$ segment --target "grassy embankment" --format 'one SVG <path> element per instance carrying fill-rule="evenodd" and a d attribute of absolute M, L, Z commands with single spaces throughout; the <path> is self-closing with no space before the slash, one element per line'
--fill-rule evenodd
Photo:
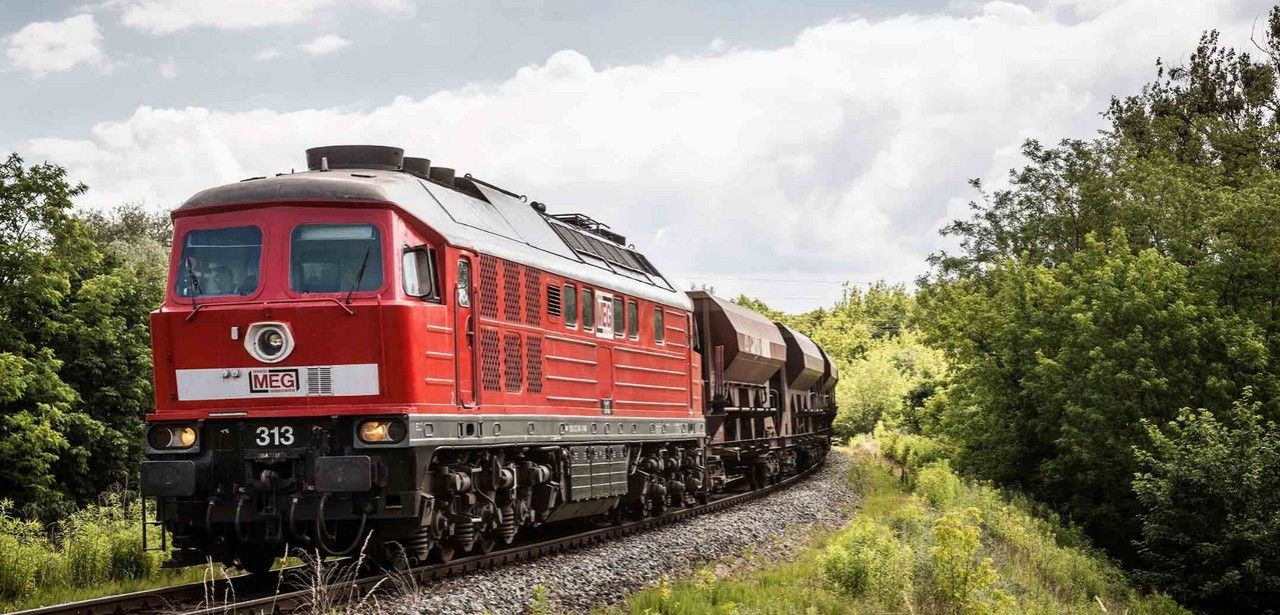
<path fill-rule="evenodd" d="M 854 519 L 838 532 L 814 538 L 813 544 L 789 561 L 778 563 L 766 554 L 747 555 L 755 564 L 718 578 L 714 567 L 705 568 L 691 578 L 667 582 L 632 596 L 624 608 L 607 611 L 634 615 L 726 613 L 909 613 L 913 614 L 1078 613 L 1174 614 L 1187 612 L 1167 597 L 1140 594 L 1128 582 L 1121 570 L 1092 548 L 1078 531 L 1063 526 L 1050 514 L 1024 498 L 959 478 L 940 455 L 935 443 L 920 437 L 881 432 L 876 440 L 865 438 L 842 452 L 855 457 L 850 479 L 864 499 Z"/>
<path fill-rule="evenodd" d="M 160 552 L 143 552 L 140 524 L 141 512 L 136 500 L 126 507 L 117 498 L 109 498 L 101 504 L 88 507 L 59 522 L 55 527 L 47 527 L 38 522 L 22 520 L 13 515 L 7 502 L 0 502 L 0 613 L 199 580 L 208 574 L 221 574 L 221 570 L 198 567 L 179 570 L 160 569 L 160 563 L 164 557 Z M 150 538 L 159 541 L 158 529 Z"/>

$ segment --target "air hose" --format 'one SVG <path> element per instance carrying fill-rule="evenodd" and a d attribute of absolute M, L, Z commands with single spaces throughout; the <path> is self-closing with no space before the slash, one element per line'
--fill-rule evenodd
<path fill-rule="evenodd" d="M 359 525 L 351 544 L 345 549 L 338 551 L 330 548 L 327 543 L 331 543 L 338 538 L 328 531 L 325 516 L 326 505 L 330 493 L 326 492 L 321 495 L 318 505 L 315 522 L 316 530 L 316 543 L 325 554 L 331 556 L 346 556 L 354 552 L 360 544 L 364 531 L 367 519 L 367 512 L 362 512 Z"/>

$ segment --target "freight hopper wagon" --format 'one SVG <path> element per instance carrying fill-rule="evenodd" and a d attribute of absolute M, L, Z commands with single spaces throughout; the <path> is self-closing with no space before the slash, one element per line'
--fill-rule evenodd
<path fill-rule="evenodd" d="M 709 451 L 715 482 L 721 474 L 745 479 L 753 489 L 813 465 L 824 458 L 830 444 L 830 427 L 835 415 L 834 389 L 838 376 L 834 362 L 807 336 L 781 323 L 775 323 L 759 313 L 701 291 L 691 291 L 696 322 L 702 335 L 697 343 L 705 355 L 702 367 Z"/>
<path fill-rule="evenodd" d="M 653 515 L 705 499 L 720 490 L 752 488 L 820 462 L 828 447 L 835 371 L 813 342 L 748 310 L 702 293 L 681 293 L 625 238 L 583 215 L 548 215 L 544 206 L 486 182 L 381 146 L 334 146 L 307 150 L 308 171 L 256 178 L 199 192 L 173 212 L 175 234 L 165 303 L 151 316 L 157 407 L 148 415 L 142 481 L 175 566 L 217 561 L 261 572 L 291 546 L 339 556 L 368 543 L 373 557 L 406 561 L 443 560 L 509 543 L 525 528 L 543 524 Z"/>

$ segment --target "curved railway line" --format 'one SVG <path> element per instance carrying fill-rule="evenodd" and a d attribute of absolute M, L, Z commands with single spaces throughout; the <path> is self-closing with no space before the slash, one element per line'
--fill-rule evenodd
<path fill-rule="evenodd" d="M 314 587 L 302 584 L 306 581 L 304 566 L 293 566 L 272 571 L 261 578 L 251 579 L 244 575 L 109 596 L 21 611 L 13 615 L 111 615 L 131 613 L 187 613 L 195 615 L 246 613 L 290 613 L 304 610 L 313 603 Z M 670 510 L 663 515 L 594 528 L 574 534 L 554 536 L 556 526 L 549 526 L 527 542 L 489 553 L 465 556 L 446 563 L 434 563 L 395 573 L 379 573 L 352 579 L 344 579 L 325 588 L 330 592 L 349 592 L 362 596 L 374 590 L 393 574 L 411 576 L 416 582 L 428 583 L 459 575 L 563 552 L 604 542 L 664 525 L 723 510 L 781 490 L 807 477 L 822 466 L 816 465 L 806 471 L 753 491 L 727 494 L 701 505 Z M 339 565 L 337 561 L 325 566 Z"/>

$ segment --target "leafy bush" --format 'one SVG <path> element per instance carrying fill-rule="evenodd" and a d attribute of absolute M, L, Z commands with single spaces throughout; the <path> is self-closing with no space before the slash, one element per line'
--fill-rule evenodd
<path fill-rule="evenodd" d="M 1219 414 L 1185 410 L 1162 430 L 1155 423 L 1146 423 L 1152 445 L 1138 453 L 1144 469 L 1132 483 L 1142 506 L 1140 549 L 1143 578 L 1169 590 L 1178 599 L 1199 604 L 1257 610 L 1272 606 L 1280 588 L 1280 428 L 1273 422 L 1262 422 L 1257 403 L 1246 400 Z M 1224 605 L 1222 597 L 1231 596 Z"/>
<path fill-rule="evenodd" d="M 960 495 L 964 487 L 960 479 L 952 471 L 946 459 L 932 462 L 920 470 L 915 479 L 915 491 L 926 499 L 933 506 L 943 508 L 950 506 Z"/>
<path fill-rule="evenodd" d="M 873 520 L 860 518 L 838 536 L 833 545 L 826 550 L 823 561 L 823 571 L 827 579 L 848 595 L 856 597 L 869 597 L 886 606 L 900 604 L 912 591 L 914 556 L 910 548 L 896 537 L 893 528 Z"/>
<path fill-rule="evenodd" d="M 906 424 L 917 428 L 922 421 L 923 406 L 946 376 L 947 366 L 941 351 L 925 346 L 915 330 L 904 330 L 898 334 L 871 342 L 865 356 L 841 365 L 841 378 L 837 386 L 836 397 L 839 410 L 833 425 L 838 436 L 845 437 L 869 432 L 882 420 L 894 425 Z"/>
<path fill-rule="evenodd" d="M 879 424 L 874 432 L 876 441 L 887 458 L 898 463 L 902 467 L 904 479 L 908 479 L 918 470 L 924 466 L 950 456 L 950 450 L 939 439 L 899 431 Z"/>
<path fill-rule="evenodd" d="M 853 520 L 838 533 L 817 538 L 817 544 L 790 561 L 762 561 L 760 566 L 721 574 L 705 570 L 691 579 L 674 581 L 638 593 L 620 611 L 636 615 L 740 612 L 757 614 L 824 613 L 914 613 L 925 615 L 1008 613 L 1043 615 L 1117 613 L 1136 615 L 1190 615 L 1167 596 L 1138 594 L 1118 567 L 1091 548 L 1076 529 L 1064 527 L 1041 505 L 985 484 L 959 480 L 957 493 L 944 504 L 932 505 L 919 491 L 934 478 L 918 480 L 914 493 L 894 475 L 892 468 L 863 439 L 852 449 L 855 459 L 849 481 L 864 498 Z M 945 464 L 937 463 L 925 467 L 933 475 L 948 472 Z"/>
<path fill-rule="evenodd" d="M 948 512 L 937 520 L 933 528 L 934 545 L 929 551 L 929 571 L 934 590 L 943 603 L 951 606 L 961 613 L 978 615 L 996 612 L 1011 607 L 1012 600 L 1001 591 L 993 587 L 996 580 L 996 573 L 991 559 L 979 557 L 980 539 L 980 530 L 976 523 L 980 520 L 979 510 L 972 508 Z"/>

